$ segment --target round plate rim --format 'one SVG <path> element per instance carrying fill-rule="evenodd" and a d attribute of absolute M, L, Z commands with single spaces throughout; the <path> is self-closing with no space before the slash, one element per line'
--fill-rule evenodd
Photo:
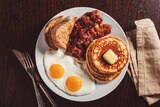
<path fill-rule="evenodd" d="M 128 62 L 125 67 L 122 71 L 121 73 L 116 79 L 109 83 L 106 83 L 109 84 L 115 83 L 112 85 L 114 85 L 113 87 L 108 89 L 108 92 L 107 92 L 102 93 L 101 91 L 101 95 L 96 96 L 98 97 L 93 97 L 94 96 L 92 95 L 92 97 L 90 97 L 85 98 L 85 96 L 91 95 L 89 94 L 84 96 L 80 96 L 76 97 L 77 96 L 71 96 L 63 92 L 56 87 L 54 86 L 54 90 L 52 85 L 51 87 L 51 84 L 52 83 L 48 83 L 49 78 L 47 81 L 46 78 L 42 72 L 42 68 L 39 67 L 38 57 L 39 53 L 38 52 L 38 48 L 39 42 L 42 37 L 41 36 L 43 35 L 41 35 L 43 31 L 45 26 L 44 26 L 39 35 L 36 43 L 35 52 L 35 60 L 38 71 L 38 72 L 40 75 L 45 84 L 55 93 L 60 96 L 64 98 L 72 101 L 83 102 L 93 101 L 101 98 L 107 95 L 113 91 L 121 82 L 125 75 L 128 67 Z M 86 10 L 99 10 L 101 14 L 103 14 L 107 16 L 107 17 L 112 19 L 115 24 L 117 24 L 118 27 L 122 34 L 124 38 L 127 45 L 128 47 L 128 42 L 125 34 L 122 28 L 121 27 L 111 16 L 104 12 L 98 9 L 89 7 L 73 7 L 75 8 L 70 8 L 63 11 L 52 17 L 46 24 L 53 18 L 58 16 L 61 13 L 66 11 L 70 11 L 75 9 Z M 96 89 L 91 93 L 91 94 L 94 94 Z M 97 87 L 101 85 L 101 84 L 96 84 L 98 85 Z M 55 88 L 56 88 L 60 91 L 57 91 Z M 43 66 L 43 70 L 44 72 L 44 68 Z M 118 81 L 115 80 L 119 79 Z M 104 86 L 105 85 L 107 85 L 105 84 L 103 84 Z M 99 94 L 98 92 L 96 95 Z M 115 81 L 117 82 L 112 82 Z M 43 64 L 43 61 L 42 62 Z M 54 85 L 53 83 L 52 84 Z"/>

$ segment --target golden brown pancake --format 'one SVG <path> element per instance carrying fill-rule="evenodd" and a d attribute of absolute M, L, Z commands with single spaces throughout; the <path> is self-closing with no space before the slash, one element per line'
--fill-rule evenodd
<path fill-rule="evenodd" d="M 103 83 L 108 82 L 114 79 L 119 75 L 121 71 L 119 71 L 113 74 L 108 74 L 104 75 L 99 73 L 99 71 L 94 64 L 92 60 L 92 53 L 93 47 L 96 42 L 97 41 L 95 41 L 91 43 L 88 48 L 86 54 L 86 59 L 87 69 L 89 74 L 92 78 L 98 82 L 99 82 Z"/>
<path fill-rule="evenodd" d="M 113 74 L 117 72 L 122 70 L 124 68 L 128 61 L 128 50 L 126 45 L 122 40 L 115 36 L 108 36 L 104 38 L 102 38 L 97 40 L 93 47 L 92 52 L 92 59 L 94 64 L 98 70 L 99 73 L 102 74 Z M 106 62 L 102 57 L 110 48 L 117 56 L 118 57 L 118 61 L 113 64 L 112 65 Z"/>
<path fill-rule="evenodd" d="M 87 69 L 89 72 L 88 71 L 89 74 L 92 78 L 93 79 L 97 82 L 101 83 L 105 83 L 109 82 L 113 80 L 117 77 L 118 77 L 118 76 L 121 72 L 120 71 L 114 74 L 110 74 L 106 75 L 102 76 L 104 75 L 99 75 L 94 72 L 93 71 L 90 67 L 89 68 L 87 64 Z"/>

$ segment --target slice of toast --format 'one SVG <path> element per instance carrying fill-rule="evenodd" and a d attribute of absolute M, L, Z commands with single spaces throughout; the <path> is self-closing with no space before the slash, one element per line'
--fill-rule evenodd
<path fill-rule="evenodd" d="M 55 49 L 57 49 L 57 47 L 55 46 L 51 37 L 51 32 L 54 27 L 63 20 L 63 16 L 59 16 L 53 19 L 49 22 L 48 23 L 45 28 L 45 36 L 46 42 L 50 48 Z"/>
<path fill-rule="evenodd" d="M 51 37 L 55 46 L 58 48 L 66 49 L 69 39 L 69 35 L 70 35 L 74 26 L 75 22 L 77 18 L 78 17 L 73 16 L 69 16 L 65 18 L 52 29 L 51 33 Z"/>

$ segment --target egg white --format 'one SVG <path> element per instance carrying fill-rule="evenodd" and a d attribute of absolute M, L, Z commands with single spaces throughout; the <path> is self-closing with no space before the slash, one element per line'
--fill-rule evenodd
<path fill-rule="evenodd" d="M 63 51 L 59 49 L 60 50 L 53 50 L 55 51 L 49 50 L 48 49 L 45 53 L 44 58 L 44 66 L 46 70 L 46 74 L 48 77 L 59 89 L 68 94 L 73 95 L 79 96 L 80 95 L 85 95 L 91 93 L 95 88 L 95 83 L 84 70 L 85 69 L 82 69 L 81 65 L 77 63 L 73 57 L 66 55 L 65 55 Z M 79 90 L 75 92 L 69 92 L 71 91 L 67 90 L 66 83 L 67 78 L 71 76 L 75 76 L 79 77 L 82 81 L 82 86 Z M 64 69 L 64 73 L 65 72 L 63 77 L 61 78 L 56 79 L 51 77 L 50 74 L 50 66 L 53 64 L 59 64 L 63 66 Z"/>

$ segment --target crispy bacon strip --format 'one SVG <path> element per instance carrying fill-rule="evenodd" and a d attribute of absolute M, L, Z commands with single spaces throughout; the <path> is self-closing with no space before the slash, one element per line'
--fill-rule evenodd
<path fill-rule="evenodd" d="M 76 22 L 72 32 L 70 36 L 68 46 L 67 44 L 67 49 L 66 53 L 76 58 L 80 61 L 84 61 L 85 59 L 86 50 L 89 45 L 93 40 L 104 36 L 110 33 L 111 31 L 111 26 L 107 24 L 101 24 L 103 20 L 102 19 L 99 14 L 98 10 L 97 10 L 90 12 L 86 13 L 79 19 Z"/>

